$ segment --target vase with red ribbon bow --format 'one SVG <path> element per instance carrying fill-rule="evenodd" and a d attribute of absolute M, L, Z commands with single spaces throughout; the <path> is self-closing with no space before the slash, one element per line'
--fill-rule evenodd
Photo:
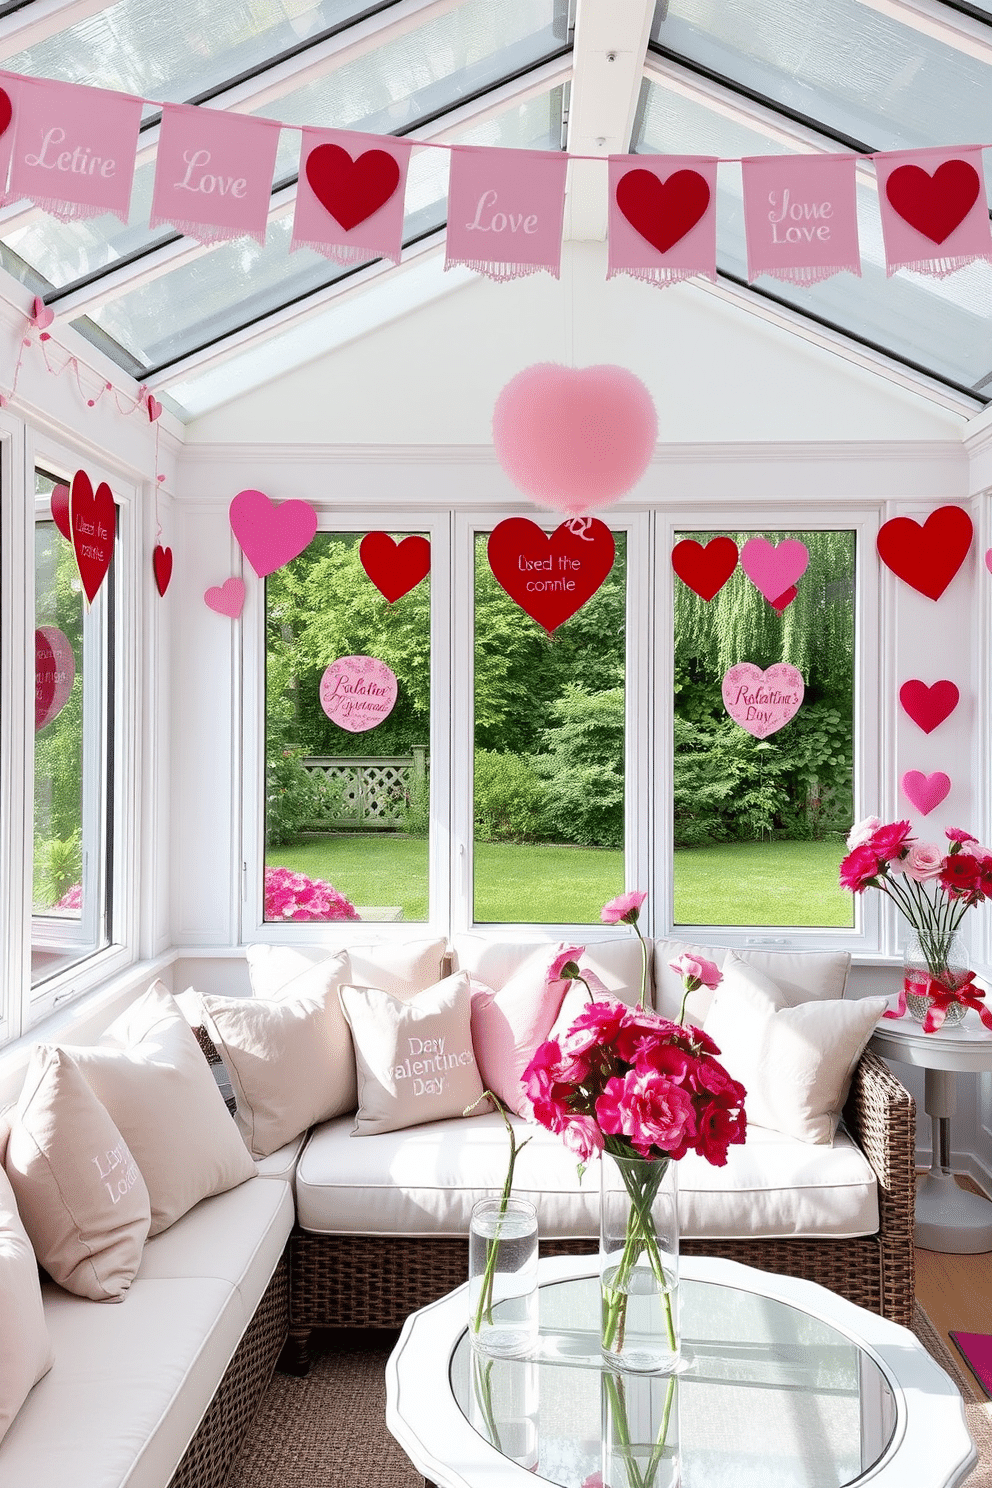
<path fill-rule="evenodd" d="M 967 959 L 962 939 L 959 935 L 945 937 L 935 944 L 932 938 L 918 934 L 911 935 L 904 952 L 904 974 L 902 995 L 894 1015 L 898 1017 L 900 1008 L 923 1026 L 925 1032 L 934 1032 L 942 1026 L 952 1026 L 962 1021 L 966 1008 L 964 998 L 974 987 L 974 972 L 967 969 Z"/>

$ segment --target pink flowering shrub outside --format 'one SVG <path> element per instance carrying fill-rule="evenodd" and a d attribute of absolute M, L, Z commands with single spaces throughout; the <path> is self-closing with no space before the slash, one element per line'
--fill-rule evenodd
<path fill-rule="evenodd" d="M 359 921 L 360 917 L 356 909 L 332 884 L 283 867 L 266 867 L 264 877 L 264 916 L 266 920 L 313 921 Z"/>
<path fill-rule="evenodd" d="M 62 896 L 52 908 L 59 910 L 81 912 L 82 906 L 82 885 L 77 883 L 71 886 Z"/>

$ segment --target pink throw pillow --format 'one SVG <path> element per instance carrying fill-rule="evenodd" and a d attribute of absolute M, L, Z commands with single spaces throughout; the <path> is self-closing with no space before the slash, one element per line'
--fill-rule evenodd
<path fill-rule="evenodd" d="M 547 984 L 547 971 L 558 952 L 558 946 L 542 946 L 497 993 L 476 982 L 473 987 L 471 1002 L 471 1034 L 477 1062 L 484 1085 L 498 1097 L 510 1111 L 529 1118 L 532 1110 L 521 1085 L 521 1076 L 538 1048 L 548 1037 L 562 1002 L 564 987 L 562 983 Z"/>

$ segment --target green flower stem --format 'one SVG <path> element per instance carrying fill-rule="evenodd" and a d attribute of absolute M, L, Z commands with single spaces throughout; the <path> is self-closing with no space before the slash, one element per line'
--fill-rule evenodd
<path fill-rule="evenodd" d="M 670 1376 L 668 1380 L 663 1419 L 649 1459 L 643 1473 L 639 1470 L 633 1451 L 628 1424 L 623 1378 L 608 1372 L 604 1376 L 604 1382 L 616 1431 L 620 1455 L 627 1468 L 629 1477 L 635 1488 L 651 1488 L 664 1454 L 668 1433 L 676 1383 L 674 1376 Z"/>
<path fill-rule="evenodd" d="M 474 1393 L 491 1443 L 498 1451 L 503 1451 L 493 1408 L 491 1374 L 494 1362 L 491 1358 L 484 1363 L 472 1349 L 472 1369 Z"/>
<path fill-rule="evenodd" d="M 651 1213 L 651 1208 L 667 1168 L 667 1161 L 645 1161 L 649 1172 L 642 1174 L 621 1161 L 617 1164 L 630 1199 L 624 1245 L 612 1284 L 603 1284 L 604 1304 L 602 1342 L 605 1349 L 619 1351 L 623 1345 L 629 1296 L 627 1288 L 638 1258 L 643 1251 L 647 1256 L 651 1269 L 665 1302 L 665 1316 L 669 1347 L 673 1354 L 678 1350 L 670 1292 L 666 1286 L 664 1272 Z"/>
<path fill-rule="evenodd" d="M 501 1196 L 499 1213 L 500 1223 L 495 1236 L 487 1241 L 486 1262 L 477 1310 L 473 1322 L 473 1332 L 479 1334 L 483 1321 L 493 1325 L 492 1301 L 496 1268 L 499 1254 L 501 1222 L 506 1212 L 511 1193 L 516 1157 L 532 1138 L 528 1137 L 518 1145 L 505 1105 L 490 1091 L 485 1091 L 480 1099 L 489 1098 L 498 1109 L 506 1126 L 510 1143 L 510 1155 L 506 1177 Z M 466 1112 L 471 1111 L 480 1101 L 476 1101 Z"/>
<path fill-rule="evenodd" d="M 647 1007 L 647 946 L 636 919 L 631 922 L 639 940 L 641 957 L 641 984 L 639 1004 L 642 1009 Z"/>

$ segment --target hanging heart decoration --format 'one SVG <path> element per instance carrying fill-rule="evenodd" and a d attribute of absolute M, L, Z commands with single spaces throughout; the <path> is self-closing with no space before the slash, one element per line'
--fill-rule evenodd
<path fill-rule="evenodd" d="M 904 773 L 901 782 L 902 790 L 909 801 L 924 817 L 932 811 L 948 796 L 952 783 L 946 773 L 939 771 L 926 775 L 916 769 Z"/>
<path fill-rule="evenodd" d="M 209 588 L 204 592 L 204 601 L 211 610 L 231 618 L 238 618 L 242 612 L 246 595 L 245 585 L 241 579 L 233 577 L 226 580 L 222 585 Z"/>
<path fill-rule="evenodd" d="M 54 322 L 54 311 L 47 305 L 41 297 L 35 295 L 31 315 L 31 322 L 37 329 L 44 330 Z"/>
<path fill-rule="evenodd" d="M 957 707 L 960 695 L 958 687 L 951 681 L 942 679 L 929 686 L 918 679 L 911 679 L 903 684 L 899 693 L 900 702 L 907 715 L 927 734 L 933 732 Z"/>
<path fill-rule="evenodd" d="M 704 545 L 693 539 L 683 539 L 673 547 L 671 558 L 673 569 L 682 582 L 706 602 L 711 601 L 731 576 L 738 563 L 738 547 L 732 538 L 721 536 L 712 539 Z"/>
<path fill-rule="evenodd" d="M 663 182 L 652 171 L 635 169 L 625 173 L 616 184 L 616 200 L 620 211 L 635 230 L 660 253 L 666 253 L 687 234 L 705 215 L 710 201 L 710 187 L 705 178 L 694 169 L 677 170 Z"/>
<path fill-rule="evenodd" d="M 350 231 L 378 211 L 392 196 L 400 181 L 400 167 L 393 155 L 381 150 L 370 150 L 353 159 L 343 147 L 329 142 L 316 146 L 307 156 L 305 170 L 308 183 L 321 204 L 345 231 Z"/>
<path fill-rule="evenodd" d="M 743 570 L 769 603 L 783 608 L 792 600 L 785 597 L 788 589 L 796 584 L 805 572 L 809 562 L 809 553 L 805 544 L 796 539 L 787 539 L 776 545 L 761 537 L 747 540 L 740 551 L 740 563 Z"/>
<path fill-rule="evenodd" d="M 108 483 L 101 482 L 94 491 L 88 475 L 80 469 L 74 475 L 70 486 L 69 507 L 71 539 L 84 591 L 91 604 L 110 566 L 116 533 L 116 506 Z"/>
<path fill-rule="evenodd" d="M 961 507 L 950 505 L 936 509 L 921 525 L 910 517 L 897 517 L 883 524 L 877 535 L 876 544 L 879 555 L 888 568 L 909 585 L 933 600 L 938 600 L 959 570 L 969 550 L 973 536 L 973 524 L 967 512 Z"/>
<path fill-rule="evenodd" d="M 340 658 L 327 667 L 322 676 L 319 689 L 320 705 L 331 721 L 349 732 L 364 732 L 383 722 L 395 705 L 398 690 L 397 679 L 391 669 L 377 658 L 361 655 Z"/>
<path fill-rule="evenodd" d="M 985 552 L 985 564 L 990 573 L 992 573 L 992 547 Z"/>
<path fill-rule="evenodd" d="M 10 97 L 5 90 L 0 89 L 0 138 L 5 134 L 11 122 L 13 113 L 12 104 Z"/>
<path fill-rule="evenodd" d="M 149 421 L 154 422 L 160 417 L 163 410 L 161 402 L 157 400 L 149 393 L 146 399 L 146 405 Z"/>
<path fill-rule="evenodd" d="M 265 494 L 256 490 L 245 490 L 237 494 L 230 504 L 230 523 L 236 538 L 258 577 L 264 577 L 296 558 L 310 544 L 317 530 L 318 520 L 316 512 L 308 503 L 301 500 L 290 500 L 277 505 Z"/>
<path fill-rule="evenodd" d="M 619 366 L 603 365 L 579 369 L 543 362 L 523 370 L 502 389 L 494 409 L 492 427 L 494 448 L 500 465 L 515 486 L 540 504 L 572 513 L 615 502 L 639 480 L 651 459 L 657 435 L 657 416 L 648 388 L 632 373 Z"/>
<path fill-rule="evenodd" d="M 886 197 L 896 213 L 917 231 L 937 244 L 942 243 L 965 219 L 978 197 L 981 185 L 979 174 L 967 160 L 953 159 L 943 162 L 931 175 L 918 165 L 906 164 L 892 171 L 886 183 Z"/>
<path fill-rule="evenodd" d="M 64 707 L 72 691 L 75 677 L 75 657 L 69 638 L 57 626 L 42 626 L 35 631 L 36 665 L 35 710 L 35 731 L 39 731 L 54 719 Z"/>
<path fill-rule="evenodd" d="M 360 544 L 359 553 L 361 563 L 368 577 L 391 604 L 415 588 L 429 574 L 431 557 L 429 540 L 420 534 L 412 534 L 397 543 L 388 533 L 377 531 L 366 535 Z"/>
<path fill-rule="evenodd" d="M 804 695 L 804 680 L 798 669 L 787 663 L 777 663 L 764 670 L 749 662 L 741 662 L 730 668 L 722 680 L 722 696 L 727 713 L 740 726 L 757 739 L 765 739 L 788 723 L 801 706 Z"/>
<path fill-rule="evenodd" d="M 784 593 L 773 600 L 768 601 L 771 605 L 778 613 L 781 613 L 797 598 L 798 590 L 796 586 L 792 584 Z"/>
<path fill-rule="evenodd" d="M 64 485 L 56 485 L 51 492 L 50 504 L 53 520 L 59 532 L 71 543 L 72 539 L 69 512 L 69 487 Z"/>
<path fill-rule="evenodd" d="M 525 612 L 550 633 L 579 610 L 595 594 L 612 569 L 616 548 L 611 530 L 597 518 L 577 518 L 560 525 L 549 537 L 530 519 L 515 517 L 500 522 L 489 536 L 488 549 L 489 564 L 498 583 Z"/>
<path fill-rule="evenodd" d="M 171 580 L 173 567 L 173 556 L 171 548 L 160 545 L 155 546 L 152 557 L 154 577 L 160 596 L 164 596 Z"/>

